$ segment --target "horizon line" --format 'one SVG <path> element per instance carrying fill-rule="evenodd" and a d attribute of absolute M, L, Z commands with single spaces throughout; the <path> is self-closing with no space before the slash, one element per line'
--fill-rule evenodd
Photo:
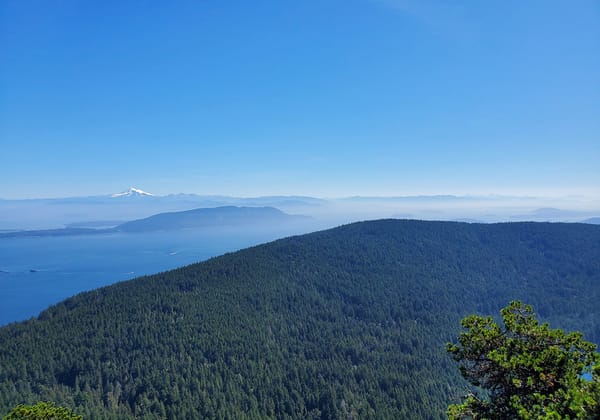
<path fill-rule="evenodd" d="M 183 195 L 201 197 L 219 197 L 235 199 L 255 199 L 275 197 L 280 198 L 301 198 L 325 200 L 377 199 L 435 198 L 478 199 L 573 199 L 600 200 L 600 193 L 585 194 L 581 193 L 563 194 L 499 193 L 420 193 L 398 194 L 352 194 L 335 196 L 286 193 L 268 193 L 256 195 L 237 195 L 233 194 L 184 192 L 161 194 L 154 193 L 134 187 L 115 193 L 104 193 L 87 195 L 43 196 L 16 197 L 8 198 L 0 196 L 0 201 L 57 200 L 93 198 L 108 198 L 117 199 L 127 197 L 122 195 L 132 190 L 145 191 L 143 197 L 149 199 L 163 198 Z"/>

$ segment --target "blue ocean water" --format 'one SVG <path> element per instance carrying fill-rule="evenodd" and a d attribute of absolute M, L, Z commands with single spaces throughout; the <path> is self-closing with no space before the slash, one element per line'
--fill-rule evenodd
<path fill-rule="evenodd" d="M 207 259 L 218 255 L 300 232 L 289 230 L 217 230 L 205 229 L 133 234 L 118 233 L 84 236 L 0 238 L 0 325 L 23 320 L 36 316 L 48 306 L 80 292 L 90 290 L 117 282 L 178 267 Z"/>

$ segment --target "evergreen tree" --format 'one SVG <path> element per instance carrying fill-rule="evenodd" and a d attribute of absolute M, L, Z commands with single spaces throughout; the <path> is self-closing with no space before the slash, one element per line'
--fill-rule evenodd
<path fill-rule="evenodd" d="M 447 343 L 447 350 L 459 364 L 461 374 L 472 384 L 485 390 L 482 397 L 475 392 L 470 393 L 461 404 L 450 405 L 448 412 L 449 419 L 476 418 L 503 419 L 513 418 L 530 419 L 598 418 L 600 399 L 599 385 L 600 355 L 595 352 L 596 345 L 583 340 L 581 332 L 566 333 L 559 329 L 550 329 L 547 323 L 541 324 L 536 320 L 532 306 L 514 300 L 501 311 L 504 324 L 503 329 L 490 317 L 471 315 L 462 320 L 462 326 L 468 330 L 459 335 L 459 344 Z"/>
<path fill-rule="evenodd" d="M 82 420 L 83 417 L 75 414 L 67 408 L 57 406 L 51 402 L 40 402 L 34 405 L 26 405 L 20 404 L 4 417 L 3 420 Z"/>

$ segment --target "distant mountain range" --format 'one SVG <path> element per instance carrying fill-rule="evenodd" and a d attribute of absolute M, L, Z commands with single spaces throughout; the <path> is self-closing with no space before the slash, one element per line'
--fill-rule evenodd
<path fill-rule="evenodd" d="M 273 207 L 289 214 L 300 214 L 310 216 L 320 221 L 322 226 L 331 227 L 356 221 L 395 217 L 428 220 L 465 220 L 485 223 L 508 221 L 554 221 L 579 222 L 600 216 L 600 201 L 594 202 L 581 198 L 538 198 L 534 197 L 429 195 L 382 197 L 319 198 L 304 196 L 233 197 L 220 195 L 174 194 L 161 196 L 136 187 L 131 187 L 123 192 L 98 196 L 19 200 L 0 200 L 0 231 L 54 229 L 65 227 L 93 227 L 110 225 L 114 221 L 128 221 L 140 219 L 163 213 L 230 206 L 243 207 Z"/>
<path fill-rule="evenodd" d="M 94 235 L 119 232 L 148 232 L 153 231 L 212 227 L 216 228 L 233 227 L 279 227 L 287 225 L 310 222 L 311 218 L 304 216 L 290 215 L 272 207 L 246 207 L 224 206 L 213 208 L 202 208 L 178 212 L 162 213 L 145 218 L 122 223 L 114 227 L 100 228 L 79 227 L 75 225 L 60 229 L 20 230 L 0 232 L 0 237 L 63 236 L 86 235 Z"/>

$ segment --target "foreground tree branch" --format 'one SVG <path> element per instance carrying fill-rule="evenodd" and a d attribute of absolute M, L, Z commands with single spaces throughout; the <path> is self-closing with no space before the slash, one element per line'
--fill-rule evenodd
<path fill-rule="evenodd" d="M 504 327 L 500 327 L 491 317 L 472 315 L 463 319 L 462 325 L 466 330 L 459 335 L 458 344 L 447 343 L 447 350 L 458 363 L 461 373 L 466 380 L 483 391 L 481 396 L 474 392 L 465 397 L 463 403 L 450 405 L 448 409 L 449 419 L 506 419 L 510 418 L 535 419 L 600 418 L 600 355 L 594 351 L 597 346 L 584 340 L 579 332 L 566 333 L 559 329 L 550 329 L 547 323 L 541 324 L 537 321 L 532 307 L 515 300 L 501 311 Z M 591 375 L 591 380 L 583 375 Z"/>

